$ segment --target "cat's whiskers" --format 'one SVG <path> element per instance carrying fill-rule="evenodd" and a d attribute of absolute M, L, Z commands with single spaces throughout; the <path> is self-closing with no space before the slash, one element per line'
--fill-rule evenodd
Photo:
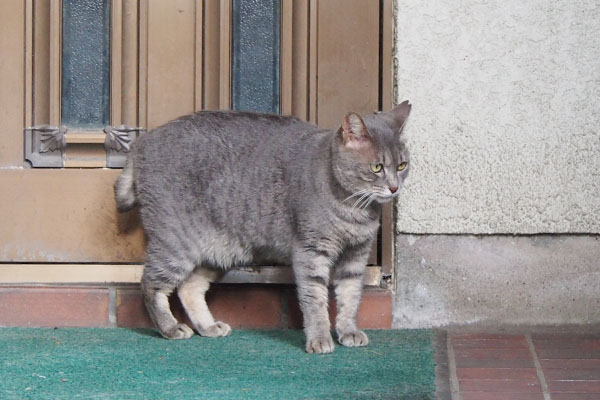
<path fill-rule="evenodd" d="M 363 194 L 369 190 L 367 189 L 362 189 L 358 191 L 349 196 L 342 201 L 342 203 L 343 203 L 352 198 L 356 196 L 358 196 Z"/>
<path fill-rule="evenodd" d="M 356 209 L 361 209 L 364 202 L 368 201 L 368 198 L 372 195 L 369 193 L 367 193 L 366 196 L 362 196 L 360 200 L 356 202 Z"/>
<path fill-rule="evenodd" d="M 361 211 L 366 209 L 372 202 L 375 199 L 376 195 L 375 193 L 370 193 L 368 197 L 364 199 L 362 203 L 360 204 L 359 205 L 358 209 L 361 210 Z"/>
<path fill-rule="evenodd" d="M 352 208 L 356 208 L 358 204 L 360 204 L 364 199 L 370 195 L 370 194 L 367 190 L 359 199 L 355 201 L 355 202 L 352 206 Z"/>
<path fill-rule="evenodd" d="M 373 193 L 369 198 L 367 202 L 362 208 L 363 209 L 365 209 L 370 206 L 375 199 L 376 199 L 376 195 Z"/>

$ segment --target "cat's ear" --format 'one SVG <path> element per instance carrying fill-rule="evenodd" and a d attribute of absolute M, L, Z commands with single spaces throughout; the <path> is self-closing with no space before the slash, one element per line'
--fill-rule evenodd
<path fill-rule="evenodd" d="M 392 127 L 397 135 L 401 133 L 405 125 L 410 113 L 412 107 L 408 100 L 406 100 L 385 114 L 389 116 L 392 121 Z"/>
<path fill-rule="evenodd" d="M 362 119 L 358 114 L 351 112 L 345 116 L 342 122 L 342 134 L 344 145 L 350 148 L 359 148 L 371 143 L 371 137 Z"/>

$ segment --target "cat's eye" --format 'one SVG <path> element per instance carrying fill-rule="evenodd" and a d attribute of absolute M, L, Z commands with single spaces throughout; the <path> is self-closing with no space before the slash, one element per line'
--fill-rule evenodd
<path fill-rule="evenodd" d="M 377 164 L 371 164 L 370 167 L 371 171 L 375 173 L 378 173 L 382 171 L 383 169 L 383 164 L 379 163 Z"/>
<path fill-rule="evenodd" d="M 407 166 L 407 162 L 403 162 L 401 163 L 397 166 L 397 170 L 399 171 L 403 171 Z"/>

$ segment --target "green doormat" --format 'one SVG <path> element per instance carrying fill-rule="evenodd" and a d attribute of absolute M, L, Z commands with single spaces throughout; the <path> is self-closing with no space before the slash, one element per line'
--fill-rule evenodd
<path fill-rule="evenodd" d="M 403 331 L 391 330 L 369 331 L 370 345 L 362 348 L 346 348 L 338 345 L 334 353 L 327 355 L 310 355 L 304 352 L 304 336 L 299 330 L 253 331 L 234 330 L 230 337 L 213 339 L 196 336 L 184 341 L 167 341 L 151 330 L 67 328 L 62 329 L 0 328 L 0 399 L 68 399 L 72 398 L 149 399 L 418 399 L 434 399 L 435 385 L 432 339 L 430 331 Z"/>

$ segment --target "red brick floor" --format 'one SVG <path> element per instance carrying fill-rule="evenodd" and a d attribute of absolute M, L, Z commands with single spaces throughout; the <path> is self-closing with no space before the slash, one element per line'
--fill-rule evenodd
<path fill-rule="evenodd" d="M 448 334 L 447 339 L 448 372 L 450 392 L 438 397 L 457 400 L 600 400 L 600 332 L 595 334 L 562 333 L 526 334 Z"/>

